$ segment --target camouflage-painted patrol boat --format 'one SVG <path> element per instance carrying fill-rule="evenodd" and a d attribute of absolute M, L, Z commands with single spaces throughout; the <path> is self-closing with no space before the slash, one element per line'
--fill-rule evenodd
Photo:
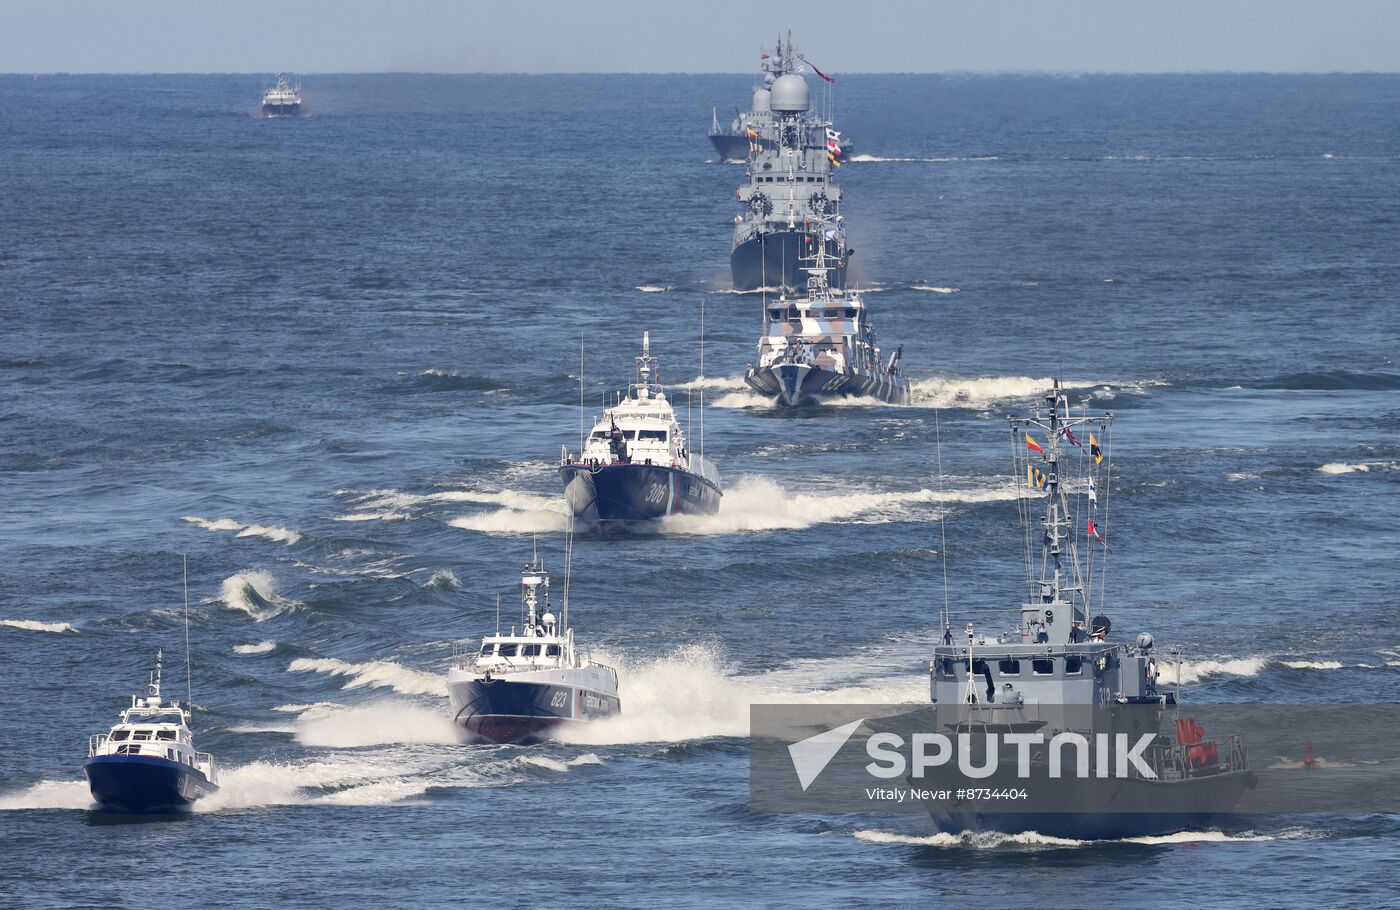
<path fill-rule="evenodd" d="M 907 405 L 911 397 L 910 383 L 900 370 L 901 346 L 885 357 L 882 353 L 864 301 L 858 290 L 833 288 L 830 283 L 832 264 L 826 243 L 807 240 L 803 263 L 808 274 L 805 297 L 783 295 L 765 300 L 763 336 L 759 340 L 757 361 L 748 365 L 744 382 L 756 392 L 773 398 L 780 407 L 797 408 L 831 398 L 866 397 L 890 404 Z M 817 236 L 836 232 L 832 221 L 814 227 Z"/>

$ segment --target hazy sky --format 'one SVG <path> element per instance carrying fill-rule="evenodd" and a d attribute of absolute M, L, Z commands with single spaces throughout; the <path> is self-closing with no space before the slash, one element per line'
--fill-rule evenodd
<path fill-rule="evenodd" d="M 840 72 L 1179 72 L 1183 71 L 1400 72 L 1400 0 L 838 0 L 412 0 L 0 0 L 0 72 L 497 72 L 751 72 L 761 45 L 770 44 L 780 28 L 792 28 L 797 43 L 818 66 Z"/>

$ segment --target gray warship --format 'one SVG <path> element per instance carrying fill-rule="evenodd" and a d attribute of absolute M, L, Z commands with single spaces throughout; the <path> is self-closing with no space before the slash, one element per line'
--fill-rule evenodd
<path fill-rule="evenodd" d="M 765 299 L 764 330 L 758 346 L 758 362 L 748 364 L 744 382 L 756 392 L 774 398 L 781 408 L 796 408 L 828 398 L 867 396 L 889 404 L 904 405 L 910 403 L 910 384 L 899 369 L 902 346 L 883 359 L 864 301 L 857 289 L 832 288 L 829 278 L 832 272 L 829 243 L 816 240 L 836 233 L 839 223 L 834 217 L 813 223 L 813 236 L 804 242 L 806 250 L 798 261 L 808 274 L 805 297 L 782 295 L 775 300 Z"/>
<path fill-rule="evenodd" d="M 735 217 L 731 251 L 732 287 L 744 291 L 766 288 L 798 289 L 804 284 L 800 258 L 807 244 L 817 238 L 823 243 L 832 266 L 829 284 L 840 289 L 846 285 L 846 266 L 853 251 L 847 248 L 844 227 L 838 213 L 843 191 L 831 178 L 845 154 L 830 119 L 813 112 L 809 87 L 803 76 L 787 72 L 774 80 L 765 94 L 771 122 L 768 132 L 753 131 L 770 142 L 756 141 L 749 156 L 745 183 L 735 192 L 743 211 Z"/>
<path fill-rule="evenodd" d="M 786 41 L 780 36 L 773 52 L 763 51 L 760 56 L 761 81 L 754 86 L 749 112 L 737 111 L 728 126 L 721 126 L 717 108 L 712 109 L 712 123 L 709 133 L 709 138 L 721 160 L 727 162 L 746 162 L 757 149 L 774 147 L 776 143 L 775 121 L 770 105 L 770 93 L 772 84 L 783 75 L 796 74 L 804 63 L 825 80 L 834 82 L 793 49 L 790 32 Z M 842 158 L 847 159 L 854 153 L 850 138 L 839 138 L 838 143 Z"/>
<path fill-rule="evenodd" d="M 1106 512 L 1111 462 L 1104 466 L 1112 415 L 1074 416 L 1058 379 L 1030 417 L 1009 417 L 1017 477 L 1023 479 L 1031 496 L 1044 495 L 1045 508 L 1037 523 L 1030 499 L 1018 500 L 1025 532 L 1026 600 L 1020 607 L 1020 624 L 1005 633 L 979 634 L 970 622 L 956 642 L 945 605 L 943 643 L 935 647 L 930 667 L 931 696 L 943 723 L 945 708 L 961 731 L 1073 732 L 1090 739 L 1105 730 L 1154 733 L 1154 747 L 1144 757 L 1154 774 L 1105 779 L 1110 761 L 1105 748 L 1094 758 L 1095 773 L 1061 777 L 1057 755 L 1047 757 L 1045 745 L 1030 752 L 1031 781 L 1044 799 L 1037 811 L 984 811 L 975 799 L 942 801 L 928 806 L 936 827 L 951 833 L 968 830 L 1025 831 L 1084 840 L 1156 835 L 1216 825 L 1257 780 L 1248 769 L 1244 741 L 1236 735 L 1208 741 L 1201 726 L 1180 713 L 1179 692 L 1160 685 L 1155 638 L 1145 631 L 1130 642 L 1114 640 L 1112 623 L 1103 612 L 1103 570 L 1108 559 L 1107 541 L 1097 519 Z M 980 780 L 982 788 L 1027 787 L 1026 778 Z M 1089 552 L 1080 559 L 1076 526 L 1082 527 Z M 1040 552 L 1037 568 L 1032 530 L 1039 528 Z M 1098 510 L 1098 482 L 1105 483 L 1103 513 Z M 1063 448 L 1073 445 L 1078 451 L 1066 459 Z M 1095 577 L 1094 554 L 1103 552 Z"/>

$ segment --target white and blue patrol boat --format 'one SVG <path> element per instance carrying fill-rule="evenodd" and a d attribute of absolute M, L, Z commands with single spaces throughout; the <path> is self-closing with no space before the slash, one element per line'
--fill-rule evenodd
<path fill-rule="evenodd" d="M 521 581 L 522 623 L 505 634 L 498 633 L 483 638 L 479 648 L 455 652 L 448 676 L 448 690 L 454 721 L 476 742 L 528 744 L 547 739 L 564 726 L 616 716 L 621 712 L 616 669 L 595 661 L 575 643 L 574 632 L 569 623 L 567 589 L 561 614 L 557 617 L 549 607 L 549 575 L 537 553 L 523 571 Z"/>
<path fill-rule="evenodd" d="M 649 333 L 644 333 L 642 354 L 636 358 L 636 377 L 614 406 L 606 409 L 576 454 L 562 449 L 560 469 L 566 500 L 575 518 L 586 526 L 602 529 L 679 514 L 711 515 L 718 511 L 722 495 L 719 473 L 711 462 L 689 449 L 686 436 L 660 382 L 658 361 L 649 351 Z"/>
<path fill-rule="evenodd" d="M 263 95 L 261 109 L 265 117 L 293 117 L 300 116 L 302 109 L 302 98 L 300 85 L 293 86 L 285 74 L 279 73 L 274 86 L 266 90 Z"/>
<path fill-rule="evenodd" d="M 176 700 L 163 700 L 161 692 L 162 652 L 158 651 L 145 696 L 133 696 L 130 706 L 121 712 L 119 722 L 107 732 L 89 738 L 88 758 L 83 768 L 94 800 L 100 810 L 125 813 L 164 812 L 186 810 L 197 800 L 220 790 L 215 762 L 211 754 L 198 752 L 193 745 L 189 708 Z"/>

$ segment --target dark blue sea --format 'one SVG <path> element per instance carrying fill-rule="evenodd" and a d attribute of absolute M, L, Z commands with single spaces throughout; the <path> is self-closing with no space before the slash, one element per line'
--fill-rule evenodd
<path fill-rule="evenodd" d="M 1400 819 L 1392 815 L 1296 816 L 1126 843 L 936 833 L 918 817 L 767 815 L 748 811 L 747 722 L 751 702 L 923 702 L 943 596 L 938 517 L 946 518 L 949 597 L 955 625 L 1010 626 L 1025 587 L 1006 416 L 1062 375 L 1077 406 L 1116 414 L 1106 610 L 1125 639 L 1143 629 L 1182 649 L 1186 700 L 1361 703 L 1400 700 L 1400 205 L 1400 76 L 983 77 L 853 76 L 840 80 L 836 118 L 858 153 L 840 172 L 853 260 L 886 348 L 903 344 L 914 406 L 828 406 L 785 417 L 745 391 L 740 378 L 756 347 L 761 298 L 728 291 L 729 238 L 742 167 L 716 162 L 704 132 L 748 96 L 749 76 L 304 76 L 307 118 L 256 118 L 262 76 L 0 76 L 0 709 L 0 905 L 39 908 L 152 904 L 199 908 L 493 906 L 1382 906 L 1395 900 Z M 492 630 L 498 591 L 510 606 L 533 539 L 556 571 L 564 562 L 558 452 L 577 440 L 580 343 L 590 418 L 628 375 L 645 329 L 683 411 L 705 399 L 705 451 L 727 479 L 722 511 L 643 533 L 576 539 L 570 603 L 578 635 L 620 667 L 624 718 L 568 743 L 526 748 L 456 744 L 442 687 L 453 644 Z M 133 821 L 91 813 L 81 770 L 88 734 L 107 730 L 163 646 L 171 689 L 183 690 L 181 555 L 188 555 L 197 743 L 222 761 L 225 788 L 184 819 Z"/>

